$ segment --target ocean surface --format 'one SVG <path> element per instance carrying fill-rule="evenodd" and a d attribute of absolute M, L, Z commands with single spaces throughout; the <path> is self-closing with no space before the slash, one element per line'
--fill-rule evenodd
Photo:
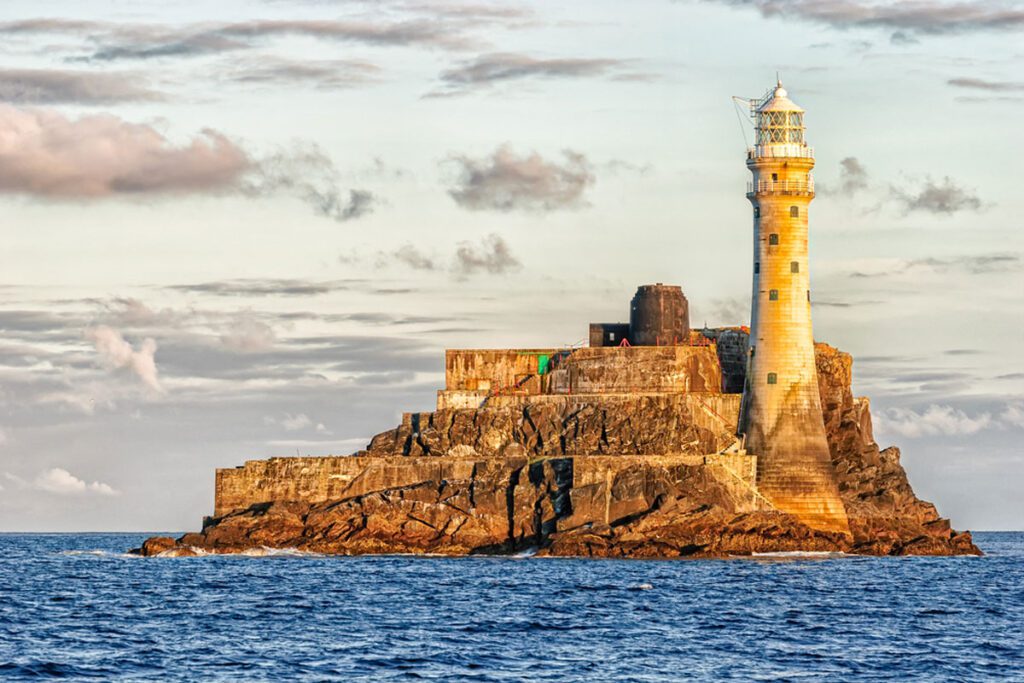
<path fill-rule="evenodd" d="M 0 534 L 0 679 L 196 681 L 555 681 L 559 682 L 724 680 L 873 681 L 1024 681 L 1024 533 L 978 533 L 975 539 L 988 555 L 982 558 L 779 557 L 735 560 L 629 561 L 522 558 L 327 557 L 279 553 L 250 557 L 138 558 L 122 554 L 142 541 L 143 534 Z"/>

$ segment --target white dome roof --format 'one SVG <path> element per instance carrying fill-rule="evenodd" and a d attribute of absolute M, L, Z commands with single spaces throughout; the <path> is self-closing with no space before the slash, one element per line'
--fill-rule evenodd
<path fill-rule="evenodd" d="M 758 112 L 776 111 L 799 112 L 806 111 L 800 107 L 788 98 L 788 92 L 782 87 L 781 80 L 777 85 L 771 98 L 757 108 Z"/>

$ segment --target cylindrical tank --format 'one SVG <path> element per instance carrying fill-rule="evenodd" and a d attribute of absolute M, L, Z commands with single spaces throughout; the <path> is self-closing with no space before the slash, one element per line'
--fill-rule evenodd
<path fill-rule="evenodd" d="M 630 317 L 630 333 L 629 338 L 632 345 L 648 346 L 687 345 L 689 341 L 689 325 L 688 302 L 679 286 L 658 284 L 639 286 L 631 302 Z"/>

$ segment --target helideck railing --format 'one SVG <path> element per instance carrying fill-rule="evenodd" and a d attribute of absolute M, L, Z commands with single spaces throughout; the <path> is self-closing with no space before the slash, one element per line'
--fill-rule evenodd
<path fill-rule="evenodd" d="M 790 180 L 771 181 L 769 180 L 763 180 L 756 183 L 748 181 L 747 186 L 747 195 L 766 194 L 801 195 L 814 194 L 814 182 L 812 178 L 806 181 Z"/>
<path fill-rule="evenodd" d="M 748 159 L 765 158 L 801 158 L 814 159 L 814 148 L 803 144 L 795 143 L 782 143 L 776 144 L 757 145 L 748 149 Z"/>

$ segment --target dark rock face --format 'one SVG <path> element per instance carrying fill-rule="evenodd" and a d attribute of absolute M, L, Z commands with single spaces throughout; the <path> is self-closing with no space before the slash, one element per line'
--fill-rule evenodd
<path fill-rule="evenodd" d="M 587 404 L 561 403 L 536 403 L 518 409 L 446 410 L 411 415 L 409 420 L 398 427 L 373 437 L 366 451 L 367 455 L 435 456 L 449 454 L 454 448 L 485 457 L 504 456 L 555 457 L 569 455 L 658 455 L 670 453 L 687 453 L 700 454 L 716 451 L 721 435 L 696 425 L 683 394 L 639 397 L 630 401 L 598 402 Z"/>
<path fill-rule="evenodd" d="M 853 536 L 813 530 L 791 515 L 757 506 L 755 497 L 730 469 L 695 456 L 659 457 L 658 453 L 703 453 L 714 435 L 691 424 L 677 405 L 646 398 L 617 404 L 614 410 L 598 405 L 436 411 L 373 438 L 366 455 L 406 455 L 409 459 L 442 455 L 465 448 L 474 462 L 454 478 L 420 481 L 320 503 L 270 501 L 208 520 L 202 531 L 178 539 L 152 538 L 135 552 L 145 555 L 186 555 L 201 552 L 237 552 L 263 547 L 341 554 L 392 553 L 513 553 L 529 548 L 546 555 L 647 558 L 720 556 L 783 551 L 836 551 L 883 555 L 980 554 L 968 533 L 955 533 L 931 504 L 915 498 L 894 447 L 880 451 L 873 439 L 867 401 L 854 399 L 850 390 L 852 359 L 829 345 L 817 345 L 819 385 L 831 455 Z"/>

